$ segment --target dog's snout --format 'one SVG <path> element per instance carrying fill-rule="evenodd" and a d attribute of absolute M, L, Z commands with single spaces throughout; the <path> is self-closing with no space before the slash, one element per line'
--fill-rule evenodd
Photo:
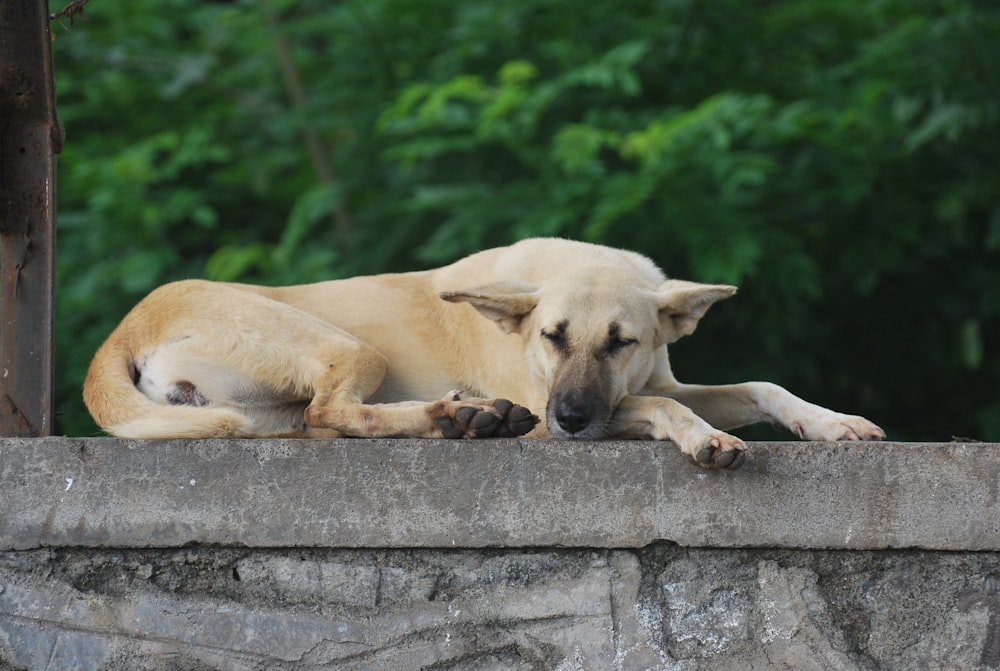
<path fill-rule="evenodd" d="M 613 411 L 612 399 L 608 398 L 609 378 L 600 361 L 586 353 L 563 360 L 563 365 L 554 377 L 549 393 L 549 400 L 546 406 L 546 422 L 549 432 L 556 437 L 590 440 L 603 438 Z"/>
<path fill-rule="evenodd" d="M 591 421 L 591 413 L 584 407 L 579 404 L 568 402 L 563 402 L 558 405 L 555 413 L 557 422 L 561 428 L 570 434 L 576 434 L 582 431 L 588 427 Z"/>

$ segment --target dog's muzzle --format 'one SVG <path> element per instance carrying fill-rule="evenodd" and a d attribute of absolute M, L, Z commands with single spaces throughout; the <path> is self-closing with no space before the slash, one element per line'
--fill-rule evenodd
<path fill-rule="evenodd" d="M 607 428 L 609 412 L 605 402 L 594 395 L 583 393 L 572 393 L 551 398 L 546 410 L 547 418 L 547 428 L 555 437 L 579 439 L 597 439 L 603 437 Z"/>

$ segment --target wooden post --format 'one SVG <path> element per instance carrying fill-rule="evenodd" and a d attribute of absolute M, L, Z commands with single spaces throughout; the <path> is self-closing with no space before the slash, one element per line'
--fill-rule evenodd
<path fill-rule="evenodd" d="M 56 114 L 48 6 L 44 0 L 1 0 L 0 5 L 0 283 L 0 436 L 42 436 L 52 434 L 54 269 L 55 241 L 56 154 L 62 147 L 62 130 Z"/>

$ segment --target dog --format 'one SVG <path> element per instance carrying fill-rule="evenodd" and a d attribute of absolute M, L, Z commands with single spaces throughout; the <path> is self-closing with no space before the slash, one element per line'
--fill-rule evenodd
<path fill-rule="evenodd" d="M 349 278 L 299 286 L 271 287 L 192 280 L 177 281 L 154 290 L 126 316 L 94 356 L 83 388 L 85 402 L 95 420 L 107 433 L 126 438 L 295 437 L 388 437 L 445 438 L 529 435 L 579 439 L 626 438 L 671 440 L 703 467 L 732 470 L 743 462 L 746 444 L 723 430 L 759 422 L 778 424 L 809 440 L 875 440 L 885 435 L 873 422 L 808 403 L 773 383 L 755 382 L 717 386 L 680 384 L 671 372 L 667 346 L 691 333 L 712 304 L 736 293 L 736 287 L 668 279 L 651 260 L 635 252 L 556 238 L 536 238 L 477 253 L 437 270 Z"/>

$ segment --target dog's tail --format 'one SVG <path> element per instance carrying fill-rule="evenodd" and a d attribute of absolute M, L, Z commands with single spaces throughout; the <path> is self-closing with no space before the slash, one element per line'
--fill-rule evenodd
<path fill-rule="evenodd" d="M 102 429 L 113 436 L 136 439 L 237 437 L 250 435 L 249 419 L 233 409 L 162 403 L 153 400 L 144 394 L 137 385 L 141 372 L 137 358 L 116 334 L 112 334 L 96 354 L 90 366 L 83 388 L 84 401 L 93 418 Z"/>

